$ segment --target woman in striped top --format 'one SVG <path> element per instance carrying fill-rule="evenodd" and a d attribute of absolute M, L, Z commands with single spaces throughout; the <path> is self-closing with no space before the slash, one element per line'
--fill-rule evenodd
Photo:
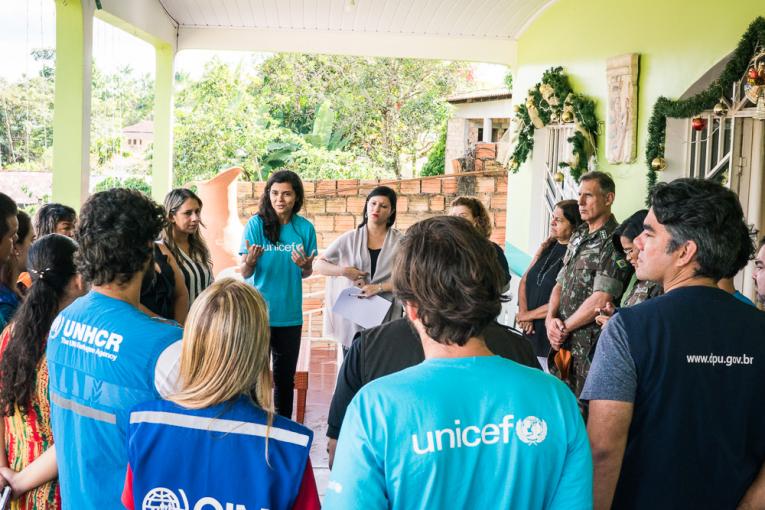
<path fill-rule="evenodd" d="M 189 295 L 188 305 L 191 305 L 198 295 L 212 283 L 213 279 L 210 253 L 200 232 L 202 202 L 196 194 L 186 188 L 177 188 L 168 193 L 165 199 L 164 205 L 169 223 L 161 233 L 161 240 L 172 252 L 182 272 Z"/>

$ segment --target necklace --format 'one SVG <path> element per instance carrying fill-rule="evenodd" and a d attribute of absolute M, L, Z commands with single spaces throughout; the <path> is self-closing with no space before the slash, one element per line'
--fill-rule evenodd
<path fill-rule="evenodd" d="M 557 247 L 561 244 L 557 243 L 553 246 L 552 246 L 542 266 L 536 277 L 537 286 L 540 287 L 545 278 L 547 274 L 551 269 L 557 265 L 556 260 L 547 267 Z"/>

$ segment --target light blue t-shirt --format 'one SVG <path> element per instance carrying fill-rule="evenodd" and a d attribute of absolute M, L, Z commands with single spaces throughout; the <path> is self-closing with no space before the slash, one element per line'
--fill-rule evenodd
<path fill-rule="evenodd" d="M 551 376 L 497 356 L 427 360 L 419 365 L 371 382 L 357 394 L 345 415 L 323 509 L 434 509 L 459 508 L 588 509 L 592 507 L 592 459 L 584 424 L 573 394 L 562 382 Z"/>
<path fill-rule="evenodd" d="M 285 225 L 281 225 L 279 241 L 276 245 L 270 242 L 265 235 L 262 218 L 256 214 L 248 222 L 245 228 L 239 254 L 247 253 L 245 240 L 252 245 L 261 245 L 265 251 L 258 260 L 253 273 L 246 281 L 258 289 L 268 305 L 270 325 L 278 327 L 302 325 L 302 279 L 301 270 L 291 259 L 292 249 L 301 245 L 307 257 L 317 252 L 317 243 L 315 229 L 309 221 L 298 215 L 293 215 L 291 222 Z"/>
<path fill-rule="evenodd" d="M 747 297 L 737 290 L 736 290 L 733 296 L 740 301 L 741 301 L 751 306 L 755 306 L 755 304 Z"/>
<path fill-rule="evenodd" d="M 129 412 L 137 404 L 168 395 L 176 387 L 182 332 L 180 328 L 161 319 L 152 319 L 129 303 L 92 291 L 63 310 L 52 323 L 47 346 L 52 429 L 55 441 L 62 500 L 66 509 L 119 509 L 127 462 L 126 434 L 129 422 Z"/>

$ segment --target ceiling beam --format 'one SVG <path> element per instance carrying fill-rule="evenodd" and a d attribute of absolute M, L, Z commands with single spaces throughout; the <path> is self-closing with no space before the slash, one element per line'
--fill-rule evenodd
<path fill-rule="evenodd" d="M 245 28 L 186 27 L 180 26 L 178 38 L 178 51 L 189 49 L 250 51 L 257 52 L 285 52 L 407 58 L 417 58 L 447 60 L 459 60 L 502 64 L 512 66 L 515 62 L 517 42 L 508 39 L 399 34 L 329 31 L 249 29 Z"/>
<path fill-rule="evenodd" d="M 162 44 L 168 44 L 175 49 L 177 37 L 177 23 L 166 11 L 160 2 L 156 0 L 101 0 L 102 9 L 97 9 L 94 14 L 98 18 L 156 46 Z"/>

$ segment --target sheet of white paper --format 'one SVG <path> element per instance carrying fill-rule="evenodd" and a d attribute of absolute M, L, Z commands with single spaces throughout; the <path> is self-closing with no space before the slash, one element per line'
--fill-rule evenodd
<path fill-rule="evenodd" d="M 335 303 L 332 311 L 346 319 L 364 328 L 369 328 L 377 326 L 381 324 L 392 304 L 390 301 L 378 296 L 374 296 L 367 298 L 359 297 L 360 289 L 355 287 L 351 287 L 342 291 Z"/>

